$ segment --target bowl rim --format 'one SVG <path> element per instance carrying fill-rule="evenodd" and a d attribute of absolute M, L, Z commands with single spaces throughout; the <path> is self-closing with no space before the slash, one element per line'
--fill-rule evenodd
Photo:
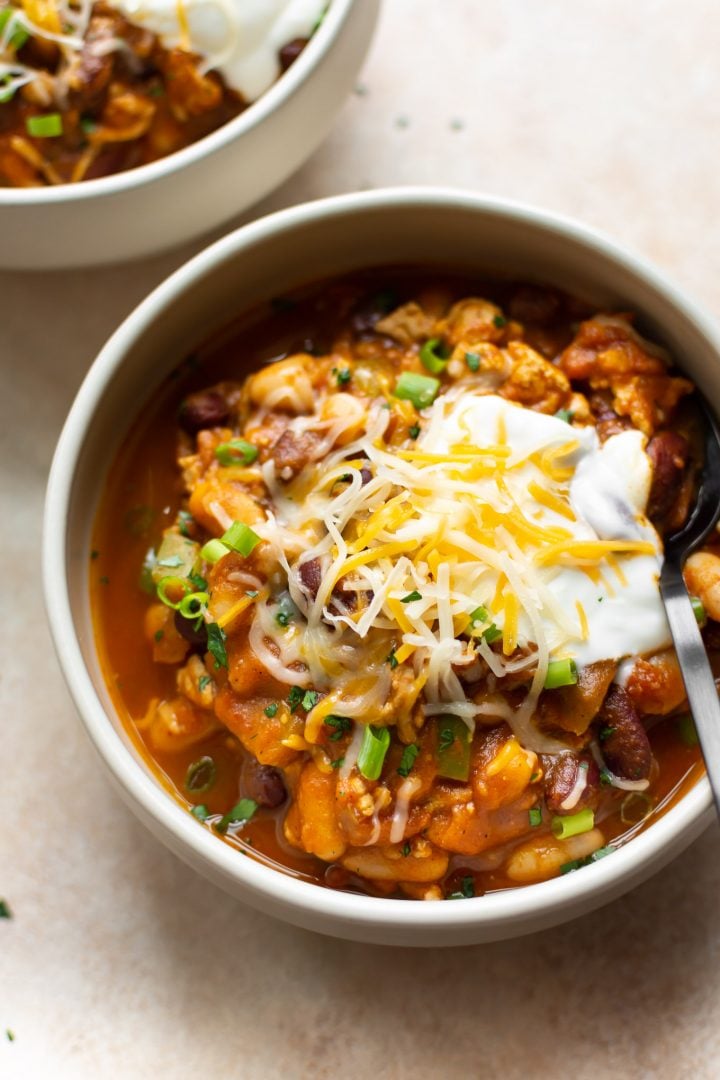
<path fill-rule="evenodd" d="M 333 46 L 352 8 L 359 0 L 332 0 L 322 22 L 302 52 L 289 68 L 278 77 L 271 87 L 241 113 L 197 141 L 154 161 L 120 172 L 78 183 L 65 183 L 49 187 L 17 188 L 0 188 L 0 208 L 77 202 L 114 195 L 160 181 L 164 178 L 213 154 L 261 124 L 273 112 L 281 107 L 310 76 Z"/>
<path fill-rule="evenodd" d="M 152 776 L 123 741 L 95 691 L 78 643 L 67 584 L 67 528 L 52 527 L 57 522 L 67 523 L 75 471 L 87 427 L 108 383 L 120 368 L 126 351 L 188 289 L 214 269 L 256 244 L 296 227 L 377 210 L 462 209 L 492 218 L 508 219 L 566 240 L 619 265 L 644 282 L 693 323 L 719 355 L 720 332 L 711 318 L 639 254 L 632 253 L 601 233 L 566 216 L 512 200 L 446 187 L 398 187 L 339 195 L 283 209 L 243 226 L 217 241 L 176 270 L 133 310 L 105 344 L 84 378 L 60 435 L 48 479 L 43 527 L 42 564 L 46 609 L 61 669 L 89 737 L 132 805 L 157 822 L 175 850 L 183 848 L 222 878 L 243 885 L 248 893 L 283 906 L 286 911 L 329 919 L 332 926 L 459 932 L 475 932 L 543 920 L 545 925 L 562 921 L 582 905 L 595 906 L 624 891 L 662 862 L 663 852 L 676 853 L 688 833 L 697 834 L 712 804 L 710 786 L 705 775 L 659 819 L 613 854 L 593 865 L 592 873 L 569 874 L 552 880 L 467 899 L 464 904 L 424 903 L 408 899 L 389 899 L 333 890 L 302 880 L 239 853 L 201 827 Z"/>

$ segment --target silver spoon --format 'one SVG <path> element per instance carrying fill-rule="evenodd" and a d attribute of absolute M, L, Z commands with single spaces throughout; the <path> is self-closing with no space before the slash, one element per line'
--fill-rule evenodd
<path fill-rule="evenodd" d="M 705 459 L 698 496 L 693 510 L 684 527 L 664 540 L 664 562 L 660 580 L 660 588 L 679 664 L 717 809 L 720 816 L 720 701 L 697 621 L 683 578 L 682 569 L 687 558 L 706 538 L 720 518 L 720 434 L 715 420 L 708 407 L 701 401 L 706 423 Z"/>

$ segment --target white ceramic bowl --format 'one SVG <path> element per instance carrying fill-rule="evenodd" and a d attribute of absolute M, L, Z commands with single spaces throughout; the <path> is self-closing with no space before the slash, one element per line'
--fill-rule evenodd
<path fill-rule="evenodd" d="M 240 115 L 200 141 L 156 162 L 108 177 L 54 187 L 21 189 L 0 187 L 0 269 L 48 269 L 115 262 L 149 254 L 178 245 L 225 222 L 273 190 L 310 156 L 329 131 L 337 112 L 352 89 L 371 40 L 381 0 L 332 0 L 324 21 L 295 63 L 263 96 Z"/>
<path fill-rule="evenodd" d="M 382 899 L 333 891 L 303 882 L 238 854 L 198 825 L 152 778 L 121 727 L 102 681 L 93 643 L 87 584 L 91 525 L 108 465 L 137 411 L 178 360 L 243 309 L 313 279 L 370 265 L 406 262 L 495 271 L 557 284 L 598 303 L 641 312 L 647 329 L 667 344 L 716 407 L 720 406 L 720 343 L 716 329 L 700 311 L 645 262 L 577 224 L 537 210 L 473 194 L 433 189 L 396 189 L 343 196 L 292 208 L 257 221 L 221 240 L 189 262 L 152 293 L 120 327 L 97 358 L 79 392 L 59 442 L 49 480 L 44 537 L 44 580 L 51 627 L 62 668 L 87 730 L 127 803 L 160 839 L 197 870 L 248 903 L 304 927 L 353 939 L 397 945 L 463 944 L 504 938 L 544 928 L 593 909 L 634 886 L 682 850 L 708 824 L 711 801 L 705 778 L 657 822 L 607 859 L 561 879 L 451 904 Z"/>

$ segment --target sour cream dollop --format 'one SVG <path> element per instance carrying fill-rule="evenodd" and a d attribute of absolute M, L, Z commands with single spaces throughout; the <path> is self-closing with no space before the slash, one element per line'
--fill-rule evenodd
<path fill-rule="evenodd" d="M 220 71 L 229 86 L 242 95 L 247 103 L 254 102 L 274 84 L 281 72 L 278 51 L 294 39 L 310 37 L 326 5 L 326 0 L 114 0 L 114 5 L 135 23 L 157 33 L 166 48 L 182 47 L 205 57 L 204 69 Z"/>
<path fill-rule="evenodd" d="M 543 569 L 543 584 L 563 611 L 574 617 L 580 604 L 587 620 L 587 635 L 564 640 L 546 605 L 542 605 L 542 623 L 552 655 L 573 657 L 580 666 L 601 660 L 654 653 L 670 645 L 671 637 L 658 587 L 663 548 L 659 536 L 645 516 L 652 475 L 651 465 L 645 450 L 646 437 L 637 430 L 623 431 L 601 444 L 594 427 L 574 427 L 560 419 L 517 406 L 493 395 L 462 394 L 451 404 L 441 397 L 434 403 L 429 427 L 418 446 L 436 453 L 447 452 L 470 437 L 479 446 L 496 441 L 501 434 L 518 466 L 507 473 L 506 481 L 525 518 L 541 526 L 558 526 L 568 531 L 575 540 L 648 540 L 655 548 L 655 554 L 616 554 L 596 572 L 561 564 Z M 532 484 L 547 484 L 536 463 L 543 451 L 567 449 L 559 458 L 568 471 L 568 499 L 574 521 L 536 500 Z M 532 641 L 532 630 L 526 618 L 520 615 L 520 640 Z M 502 614 L 495 620 L 502 629 Z"/>

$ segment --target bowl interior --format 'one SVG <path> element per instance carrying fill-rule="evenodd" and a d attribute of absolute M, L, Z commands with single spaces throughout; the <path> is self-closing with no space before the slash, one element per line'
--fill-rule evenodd
<path fill-rule="evenodd" d="M 51 477 L 46 526 L 46 584 L 51 621 L 65 671 L 95 742 L 104 724 L 102 754 L 124 784 L 129 770 L 145 770 L 114 712 L 101 675 L 94 648 L 87 584 L 91 525 L 108 468 L 135 415 L 178 361 L 243 310 L 311 281 L 372 265 L 407 263 L 505 275 L 555 284 L 598 305 L 642 312 L 641 328 L 665 344 L 685 371 L 698 383 L 717 410 L 720 406 L 720 368 L 713 326 L 649 268 L 578 226 L 530 210 L 459 193 L 397 190 L 332 199 L 272 215 L 220 241 L 170 278 L 138 308 L 108 343 L 86 379 L 63 434 Z M 297 890 L 297 904 L 328 907 L 369 923 L 404 918 L 416 927 L 433 925 L 476 928 L 474 940 L 483 939 L 478 927 L 504 922 L 518 931 L 547 924 L 565 917 L 570 899 L 588 908 L 624 888 L 665 849 L 667 858 L 698 831 L 710 798 L 704 781 L 661 819 L 614 856 L 597 864 L 592 871 L 451 907 L 332 894 L 327 901 L 314 900 L 307 892 L 328 893 L 316 886 L 287 880 L 286 899 Z M 184 813 L 163 795 L 175 834 L 198 849 L 205 841 Z M 250 859 L 226 863 L 227 848 L 207 836 L 217 850 L 203 849 L 205 861 L 224 864 L 227 878 L 247 876 Z M 284 887 L 268 878 L 256 879 L 259 893 Z M 254 869 L 281 881 L 285 876 L 259 865 Z M 65 547 L 61 535 L 66 514 Z"/>

